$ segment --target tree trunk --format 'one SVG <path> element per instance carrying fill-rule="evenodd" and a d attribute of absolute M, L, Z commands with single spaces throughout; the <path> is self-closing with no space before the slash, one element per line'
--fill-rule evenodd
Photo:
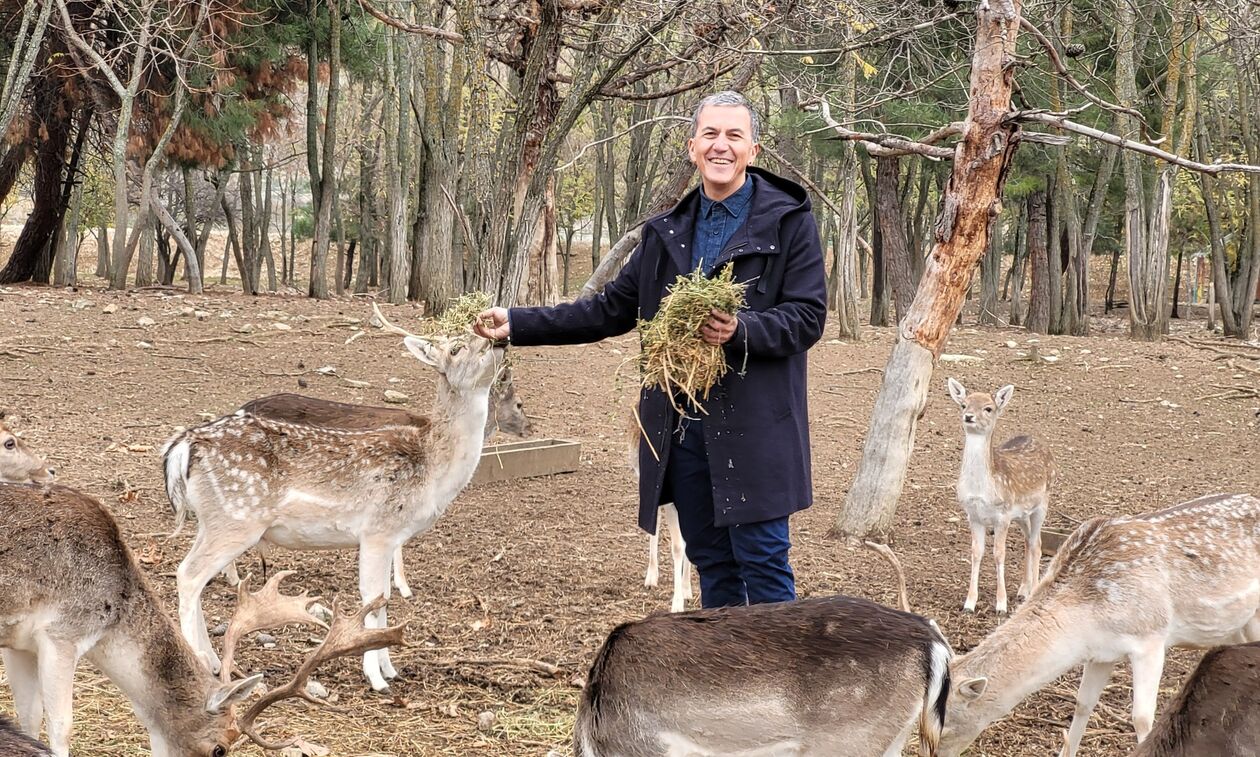
<path fill-rule="evenodd" d="M 243 158 L 238 180 L 241 214 L 241 248 L 240 273 L 243 293 L 250 295 L 258 295 L 258 287 L 255 273 L 258 269 L 259 254 L 253 188 L 254 157 L 247 148 L 242 147 L 240 153 Z"/>
<path fill-rule="evenodd" d="M 329 55 L 328 64 L 329 78 L 324 135 L 322 147 L 323 164 L 320 173 L 319 202 L 317 208 L 310 269 L 309 296 L 318 299 L 328 298 L 327 261 L 330 239 L 333 196 L 336 191 L 335 149 L 337 140 L 337 121 L 340 90 L 340 43 L 341 21 L 340 0 L 326 0 L 329 18 Z"/>
<path fill-rule="evenodd" d="M 1061 229 L 1063 212 L 1059 199 L 1060 190 L 1057 174 L 1051 174 L 1046 177 L 1047 190 L 1045 195 L 1046 215 L 1046 250 L 1047 256 L 1046 291 L 1048 308 L 1046 333 L 1057 334 L 1063 333 L 1062 322 L 1063 277 L 1063 253 Z"/>
<path fill-rule="evenodd" d="M 537 226 L 539 232 L 530 251 L 531 266 L 528 302 L 535 305 L 553 305 L 559 302 L 560 291 L 557 261 L 557 236 L 556 231 L 554 178 L 548 182 L 544 195 L 544 203 L 540 213 L 542 217 Z"/>
<path fill-rule="evenodd" d="M 898 341 L 887 364 L 875 404 L 860 466 L 834 528 L 851 539 L 873 536 L 885 541 L 891 533 L 917 426 L 924 409 L 934 363 L 961 308 L 974 268 L 988 246 L 992 219 L 1000 210 L 1002 189 L 1017 142 L 1013 138 L 1016 127 L 1005 120 L 1009 108 L 1013 73 L 1012 64 L 1019 25 L 1020 2 L 981 4 L 977 9 L 977 27 L 971 71 L 969 107 L 935 229 L 933 249 L 910 311 L 900 325 Z"/>
<path fill-rule="evenodd" d="M 897 323 L 907 314 L 914 296 L 913 289 L 914 276 L 910 250 L 903 219 L 903 208 L 899 191 L 900 158 L 886 157 L 876 157 L 876 173 L 875 178 L 877 213 L 880 231 L 884 269 L 893 293 Z"/>
<path fill-rule="evenodd" d="M 65 230 L 61 249 L 56 256 L 56 268 L 54 276 L 54 284 L 58 286 L 75 286 L 77 282 L 77 267 L 78 251 L 81 240 L 80 230 L 83 182 L 76 179 L 70 205 L 64 226 Z"/>
<path fill-rule="evenodd" d="M 981 262 L 981 294 L 979 306 L 979 321 L 980 325 L 995 326 L 1002 326 L 1002 320 L 998 312 L 999 306 L 999 288 L 1001 276 L 1001 265 L 1003 250 L 1002 220 L 1000 216 L 994 219 L 988 248 Z"/>
<path fill-rule="evenodd" d="M 1047 234 L 1047 215 L 1046 200 L 1047 192 L 1043 189 L 1037 189 L 1028 196 L 1027 255 L 1031 265 L 1032 279 L 1027 326 L 1030 331 L 1042 334 L 1049 334 L 1051 308 L 1050 285 L 1049 279 L 1051 275 L 1048 255 Z"/>
<path fill-rule="evenodd" d="M 388 298 L 391 303 L 400 304 L 405 300 L 410 276 L 411 256 L 406 248 L 406 194 L 403 190 L 402 181 L 409 137 L 407 125 L 410 120 L 405 114 L 408 97 L 405 82 L 403 55 L 394 49 L 392 38 L 387 44 L 387 74 L 386 97 L 389 101 L 385 129 L 387 170 L 389 183 L 388 236 L 389 273 Z"/>
<path fill-rule="evenodd" d="M 103 223 L 97 230 L 96 234 L 97 244 L 97 260 L 95 274 L 97 277 L 106 278 L 110 278 L 110 267 L 111 265 L 109 231 Z"/>
<path fill-rule="evenodd" d="M 7 263 L 0 273 L 0 285 L 31 281 L 62 220 L 65 206 L 63 199 L 63 177 L 66 166 L 66 150 L 71 124 L 70 119 L 53 115 L 61 100 L 56 88 L 56 84 L 51 77 L 41 77 L 37 83 L 34 109 L 43 126 L 40 130 L 43 137 L 36 150 L 34 181 L 32 192 L 32 209 L 24 224 Z"/>
<path fill-rule="evenodd" d="M 837 278 L 834 299 L 839 338 L 854 341 L 860 339 L 860 320 L 858 310 L 858 293 L 855 268 L 857 264 L 857 214 L 856 199 L 857 165 L 854 145 L 850 142 L 843 145 L 840 166 L 840 201 L 833 245 L 834 250 L 832 268 Z"/>
<path fill-rule="evenodd" d="M 154 285 L 154 247 L 156 230 L 153 223 L 149 221 L 140 229 L 139 251 L 136 267 L 135 286 L 140 287 L 146 287 Z M 171 283 L 167 271 L 169 264 L 164 258 L 160 277 L 163 284 Z"/>
<path fill-rule="evenodd" d="M 882 230 L 883 226 L 880 217 L 882 209 L 876 199 L 875 181 L 870 165 L 869 159 L 864 154 L 860 161 L 862 179 L 867 194 L 871 217 L 872 236 L 871 267 L 871 286 L 869 324 L 874 327 L 889 326 L 889 312 L 888 287 L 886 281 L 886 262 Z"/>

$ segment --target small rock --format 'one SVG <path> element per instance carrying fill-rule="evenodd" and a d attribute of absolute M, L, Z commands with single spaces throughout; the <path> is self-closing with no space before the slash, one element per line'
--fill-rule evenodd
<path fill-rule="evenodd" d="M 154 348 L 154 344 L 144 341 L 137 341 L 135 346 L 141 349 L 148 350 Z"/>
<path fill-rule="evenodd" d="M 297 377 L 297 383 L 300 388 L 308 388 L 308 382 L 302 377 Z"/>
<path fill-rule="evenodd" d="M 189 306 L 180 307 L 179 314 L 182 317 L 193 317 L 197 311 L 193 307 Z"/>
<path fill-rule="evenodd" d="M 492 730 L 497 720 L 495 713 L 488 711 L 484 711 L 478 714 L 477 723 L 478 730 L 484 733 L 489 732 Z"/>
<path fill-rule="evenodd" d="M 256 638 L 256 642 L 265 647 L 274 646 L 277 641 L 276 637 L 266 633 L 259 633 Z"/>
<path fill-rule="evenodd" d="M 200 321 L 204 321 L 210 318 L 212 314 L 207 311 L 201 310 L 195 310 L 194 313 L 195 318 Z"/>
<path fill-rule="evenodd" d="M 75 299 L 70 306 L 72 310 L 83 310 L 92 307 L 94 303 L 85 299 Z"/>
<path fill-rule="evenodd" d="M 119 309 L 118 305 L 113 303 L 109 303 L 102 307 L 102 312 L 106 314 L 111 314 L 116 313 Z"/>
<path fill-rule="evenodd" d="M 306 687 L 307 693 L 318 699 L 324 700 L 329 697 L 329 693 L 325 686 L 314 680 L 308 680 Z"/>
<path fill-rule="evenodd" d="M 331 610 L 327 607 L 320 603 L 316 602 L 309 606 L 308 611 L 313 616 L 322 622 L 330 624 L 334 618 Z"/>
<path fill-rule="evenodd" d="M 209 636 L 220 637 L 225 635 L 228 628 L 228 623 L 224 622 L 215 626 L 209 630 Z"/>
<path fill-rule="evenodd" d="M 284 331 L 289 331 L 293 328 L 291 326 L 285 323 L 278 322 L 274 322 L 270 325 L 274 329 Z"/>
<path fill-rule="evenodd" d="M 404 403 L 409 400 L 409 396 L 403 393 L 388 388 L 384 393 L 384 398 L 387 403 L 398 404 Z"/>
<path fill-rule="evenodd" d="M 145 316 L 141 316 L 137 321 L 137 325 L 144 327 L 150 327 L 156 325 L 156 321 L 152 318 Z"/>

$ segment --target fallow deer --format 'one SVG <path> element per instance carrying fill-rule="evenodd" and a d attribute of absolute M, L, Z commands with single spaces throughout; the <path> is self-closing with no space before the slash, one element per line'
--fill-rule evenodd
<path fill-rule="evenodd" d="M 382 324 L 405 336 L 404 345 L 417 359 L 437 370 L 438 384 L 431 417 L 421 421 L 350 431 L 351 420 L 324 425 L 278 420 L 240 410 L 172 437 L 163 449 L 166 488 L 178 518 L 188 509 L 197 514 L 199 533 L 177 572 L 181 626 L 186 637 L 218 667 L 201 608 L 201 594 L 207 582 L 238 556 L 261 541 L 294 550 L 359 549 L 359 591 L 364 602 L 389 594 L 392 561 L 399 547 L 416 534 L 429 530 L 471 478 L 480 458 L 491 385 L 502 363 L 502 349 L 477 336 L 419 338 L 393 326 L 377 312 Z M 364 653 L 363 669 L 375 691 L 388 692 L 386 679 L 397 676 L 386 649 Z M 385 627 L 385 609 L 369 615 L 369 627 Z"/>
<path fill-rule="evenodd" d="M 1215 648 L 1208 652 L 1157 721 L 1148 737 L 1138 747 L 1131 757 L 1260 757 L 1260 642 Z"/>
<path fill-rule="evenodd" d="M 240 409 L 245 413 L 291 423 L 359 431 L 367 431 L 393 425 L 424 425 L 429 422 L 426 418 L 405 409 L 356 405 L 330 401 L 289 393 L 268 396 L 248 402 Z M 496 430 L 523 438 L 529 435 L 531 427 L 515 388 L 510 366 L 506 365 L 491 389 L 489 412 L 483 440 L 488 440 Z M 403 561 L 403 547 L 399 546 L 393 558 L 393 582 L 402 597 L 411 598 L 413 594 L 405 576 Z M 234 560 L 224 571 L 229 585 L 237 586 L 240 580 Z M 264 538 L 255 548 L 265 563 L 271 553 L 267 542 Z"/>
<path fill-rule="evenodd" d="M 956 490 L 958 501 L 966 513 L 972 535 L 970 583 L 963 609 L 973 613 L 978 597 L 979 573 L 988 532 L 994 534 L 993 551 L 996 573 L 996 613 L 1006 614 L 1008 606 L 1005 578 L 1006 535 L 1013 520 L 1025 536 L 1025 574 L 1017 593 L 1020 598 L 1026 597 L 1038 583 L 1041 551 L 1041 528 L 1047 514 L 1049 489 L 1056 475 L 1053 457 L 1043 442 L 1031 436 L 1015 436 L 999 446 L 994 445 L 993 434 L 999 418 L 1011 399 L 1014 389 L 1012 385 L 1003 386 L 992 396 L 979 392 L 968 392 L 961 383 L 950 377 L 948 384 L 950 395 L 960 407 L 965 440 L 960 474 Z"/>
<path fill-rule="evenodd" d="M 0 755 L 7 757 L 52 757 L 52 753 L 47 746 L 20 732 L 15 725 L 4 716 L 0 716 Z"/>
<path fill-rule="evenodd" d="M 671 502 L 660 507 L 656 531 L 649 535 L 648 562 L 644 582 L 645 587 L 654 588 L 659 584 L 659 545 L 662 523 L 670 535 L 671 560 L 673 571 L 673 589 L 671 601 L 671 612 L 680 612 L 685 609 L 686 601 L 692 598 L 691 564 L 686 555 L 686 543 L 682 535 L 676 508 Z M 639 458 L 639 447 L 642 433 L 637 414 L 632 410 L 627 416 L 627 451 L 629 464 L 637 479 L 640 473 Z"/>
<path fill-rule="evenodd" d="M 595 658 L 576 715 L 574 750 L 575 757 L 630 757 L 700 755 L 844 755 L 848 757 L 895 757 L 918 722 L 922 753 L 934 756 L 949 694 L 950 646 L 928 619 L 857 598 L 836 596 L 781 603 L 657 615 L 614 628 Z"/>
<path fill-rule="evenodd" d="M 55 471 L 20 438 L 13 433 L 3 422 L 5 414 L 0 411 L 0 482 L 23 483 L 46 483 L 54 479 Z"/>
<path fill-rule="evenodd" d="M 1080 664 L 1084 666 L 1073 717 L 1061 757 L 1072 757 L 1079 746 L 1087 721 L 1117 661 L 1129 660 L 1133 679 L 1132 719 L 1139 743 L 1151 732 L 1166 649 L 1173 647 L 1203 647 L 1260 639 L 1260 499 L 1246 494 L 1219 494 L 1193 500 L 1162 511 L 1137 516 L 1091 519 L 1077 528 L 1060 549 L 1030 598 L 1006 621 L 951 667 L 956 690 L 951 694 L 941 750 L 946 757 L 958 756 L 988 725 L 1014 708 L 1022 700 Z"/>
<path fill-rule="evenodd" d="M 74 672 L 80 657 L 86 657 L 124 692 L 149 733 L 154 757 L 223 757 L 237 737 L 232 708 L 263 678 L 259 675 L 229 683 L 220 683 L 187 644 L 166 614 L 126 545 L 114 519 L 98 501 L 74 490 L 56 485 L 42 487 L 0 483 L 0 646 L 21 729 L 35 737 L 46 719 L 50 751 L 58 757 L 68 756 Z"/>

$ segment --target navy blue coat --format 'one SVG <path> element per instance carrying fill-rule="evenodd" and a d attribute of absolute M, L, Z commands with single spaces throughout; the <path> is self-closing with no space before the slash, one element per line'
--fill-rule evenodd
<path fill-rule="evenodd" d="M 725 347 L 730 370 L 709 394 L 703 425 L 714 495 L 714 525 L 727 526 L 781 518 L 813 503 L 808 425 L 806 351 L 821 338 L 826 314 L 826 282 L 818 232 L 806 191 L 795 183 L 751 166 L 754 189 L 747 221 L 730 239 L 713 269 L 733 264 L 735 281 L 750 282 L 746 293 L 747 309 L 739 311 L 737 331 Z M 510 312 L 511 342 L 517 345 L 580 344 L 630 332 L 638 318 L 651 319 L 675 277 L 690 270 L 693 231 L 699 202 L 698 187 L 672 209 L 646 222 L 641 243 L 615 279 L 594 298 L 542 308 L 513 308 Z M 676 417 L 664 392 L 653 388 L 640 393 L 640 418 L 659 460 L 640 442 L 640 527 L 655 533 L 658 508 L 661 504 L 672 429 Z"/>

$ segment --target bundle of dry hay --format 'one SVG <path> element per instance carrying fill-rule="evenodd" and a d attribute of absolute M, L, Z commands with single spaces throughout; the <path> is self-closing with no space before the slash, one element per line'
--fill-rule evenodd
<path fill-rule="evenodd" d="M 418 334 L 428 336 L 444 336 L 448 337 L 467 336 L 472 325 L 476 321 L 478 314 L 490 307 L 491 301 L 488 294 L 479 291 L 466 293 L 453 300 L 453 304 L 437 317 L 422 319 Z"/>
<path fill-rule="evenodd" d="M 732 314 L 744 306 L 745 284 L 734 282 L 732 266 L 726 266 L 716 277 L 708 278 L 698 269 L 689 275 L 680 275 L 669 288 L 656 316 L 649 321 L 640 321 L 638 325 L 642 348 L 640 359 L 642 382 L 645 388 L 661 388 L 679 413 L 684 412 L 677 401 L 681 396 L 695 410 L 705 412 L 699 403 L 707 398 L 710 390 L 728 370 L 723 347 L 705 343 L 698 332 L 714 308 Z"/>

